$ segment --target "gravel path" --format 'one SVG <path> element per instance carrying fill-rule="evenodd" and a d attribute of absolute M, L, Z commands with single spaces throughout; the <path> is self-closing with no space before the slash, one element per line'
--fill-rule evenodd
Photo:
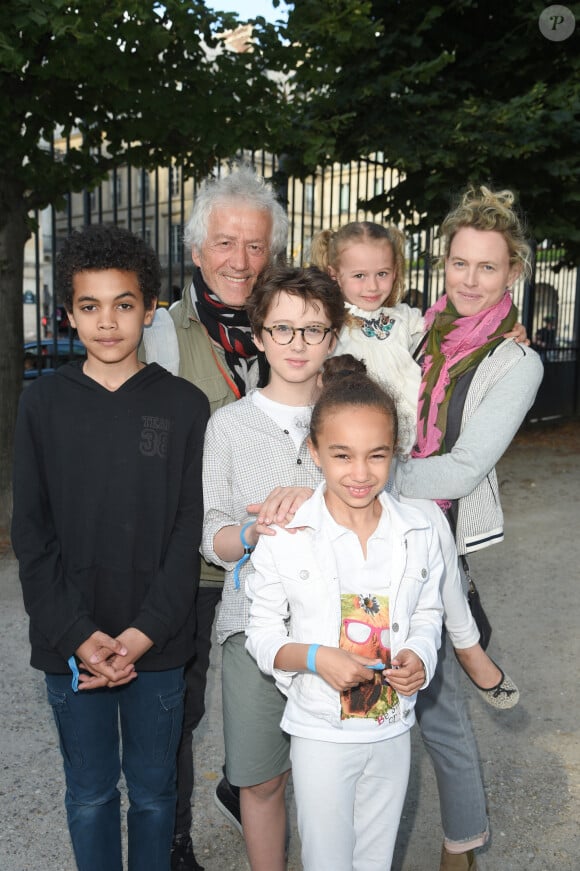
<path fill-rule="evenodd" d="M 580 870 L 580 765 L 578 675 L 580 652 L 578 585 L 580 577 L 580 531 L 578 503 L 580 488 L 580 422 L 536 431 L 520 436 L 498 467 L 506 519 L 506 542 L 479 554 L 470 561 L 494 629 L 490 652 L 518 683 L 523 698 L 513 711 L 495 712 L 464 682 L 479 745 L 492 825 L 492 842 L 479 856 L 480 871 L 574 871 Z M 74 871 L 62 802 L 63 780 L 55 733 L 45 698 L 42 676 L 28 666 L 27 621 L 23 612 L 15 560 L 9 553 L 0 558 L 0 639 L 2 707 L 0 757 L 0 870 L 5 871 Z M 198 778 L 194 799 L 194 835 L 197 856 L 207 871 L 244 871 L 247 867 L 241 837 L 222 818 L 212 802 L 213 789 L 220 774 L 223 752 L 220 717 L 219 651 L 214 649 L 209 681 L 208 712 L 196 735 L 195 753 Z M 442 835 L 433 773 L 414 729 L 414 762 L 393 871 L 436 871 Z M 291 841 L 289 871 L 300 871 L 299 846 L 295 831 Z"/>

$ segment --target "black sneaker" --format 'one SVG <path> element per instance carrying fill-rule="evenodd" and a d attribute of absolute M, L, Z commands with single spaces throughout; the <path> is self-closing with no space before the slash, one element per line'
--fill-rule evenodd
<path fill-rule="evenodd" d="M 174 836 L 171 849 L 171 871 L 204 871 L 204 867 L 199 864 L 196 859 L 193 851 L 192 838 L 187 834 Z"/>
<path fill-rule="evenodd" d="M 218 783 L 214 796 L 214 800 L 216 805 L 220 811 L 233 826 L 242 834 L 241 813 L 240 808 L 239 789 L 231 785 L 225 777 Z"/>

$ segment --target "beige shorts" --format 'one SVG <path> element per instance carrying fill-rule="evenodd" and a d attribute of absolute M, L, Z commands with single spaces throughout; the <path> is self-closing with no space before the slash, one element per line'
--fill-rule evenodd
<path fill-rule="evenodd" d="M 222 673 L 222 699 L 227 779 L 235 786 L 252 786 L 268 781 L 290 769 L 290 740 L 288 735 L 281 730 L 280 724 L 286 701 L 285 696 L 278 690 L 272 677 L 263 674 L 245 648 L 246 637 L 244 632 L 228 637 L 223 646 Z"/>

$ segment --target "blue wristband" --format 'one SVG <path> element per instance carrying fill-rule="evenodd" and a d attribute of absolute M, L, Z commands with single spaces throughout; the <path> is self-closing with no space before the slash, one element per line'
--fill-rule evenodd
<path fill-rule="evenodd" d="M 245 534 L 246 531 L 255 521 L 249 521 L 240 528 L 240 539 L 244 549 L 244 554 L 237 563 L 234 569 L 234 586 L 236 590 L 240 590 L 240 572 L 245 563 L 249 560 L 251 554 L 255 548 L 246 541 Z"/>
<path fill-rule="evenodd" d="M 320 644 L 311 644 L 308 649 L 306 663 L 308 671 L 313 673 L 317 673 L 316 664 L 316 655 Z"/>
<path fill-rule="evenodd" d="M 244 548 L 244 554 L 251 553 L 256 547 L 251 545 L 246 541 L 245 533 L 248 528 L 253 525 L 255 521 L 252 520 L 247 522 L 241 527 L 240 534 L 240 539 L 242 544 Z"/>
<path fill-rule="evenodd" d="M 70 670 L 71 668 L 72 676 L 71 684 L 73 692 L 78 692 L 79 675 L 79 671 L 74 654 L 68 659 L 68 663 Z"/>

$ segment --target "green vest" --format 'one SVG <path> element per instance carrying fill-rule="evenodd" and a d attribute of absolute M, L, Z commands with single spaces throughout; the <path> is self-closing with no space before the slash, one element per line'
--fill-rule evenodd
<path fill-rule="evenodd" d="M 179 350 L 179 375 L 200 388 L 209 399 L 211 412 L 232 402 L 237 398 L 221 371 L 220 365 L 227 374 L 225 359 L 219 357 L 219 352 L 212 343 L 204 326 L 197 320 L 191 301 L 190 289 L 188 285 L 184 291 L 182 300 L 169 310 L 175 324 Z M 201 557 L 200 581 L 202 586 L 223 585 L 224 570 Z"/>

